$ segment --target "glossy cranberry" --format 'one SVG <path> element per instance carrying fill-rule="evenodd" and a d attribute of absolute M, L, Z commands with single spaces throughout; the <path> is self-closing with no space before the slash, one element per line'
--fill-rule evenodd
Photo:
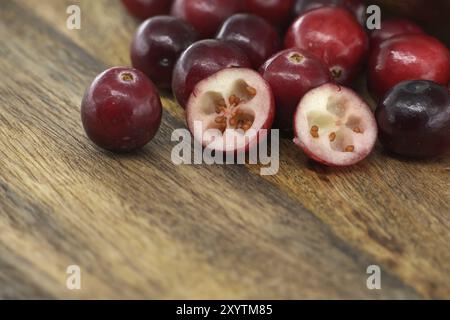
<path fill-rule="evenodd" d="M 293 8 L 295 0 L 245 0 L 246 8 L 247 12 L 257 15 L 265 19 L 273 25 L 278 27 L 279 26 L 286 25 L 287 21 L 291 18 Z"/>
<path fill-rule="evenodd" d="M 330 75 L 328 69 L 316 58 L 305 51 L 295 48 L 282 51 L 270 59 L 261 67 L 260 71 L 263 77 L 270 85 L 274 94 L 276 102 L 276 115 L 274 127 L 283 130 L 288 131 L 292 130 L 294 114 L 297 107 L 301 99 L 308 91 L 325 83 L 330 81 Z"/>
<path fill-rule="evenodd" d="M 376 117 L 379 127 L 380 142 L 391 152 L 404 156 L 422 158 L 425 157 L 435 157 L 443 154 L 450 150 L 450 93 L 447 88 L 430 81 L 409 81 L 403 82 L 394 87 L 381 102 L 376 111 Z"/>
<path fill-rule="evenodd" d="M 341 7 L 351 11 L 355 16 L 361 25 L 365 25 L 366 17 L 366 7 L 362 0 L 297 0 L 294 9 L 295 14 L 298 16 L 315 9 L 332 6 L 333 7 Z"/>
<path fill-rule="evenodd" d="M 381 29 L 377 29 L 372 32 L 370 36 L 371 49 L 374 50 L 384 41 L 399 35 L 410 34 L 425 34 L 421 27 L 409 20 L 405 19 L 390 19 L 382 22 Z"/>
<path fill-rule="evenodd" d="M 252 68 L 250 61 L 243 51 L 233 44 L 227 43 L 217 40 L 201 40 L 189 47 L 181 56 L 175 66 L 173 75 L 172 88 L 173 93 L 179 104 L 184 108 L 193 89 L 198 82 L 225 68 L 234 67 Z"/>
<path fill-rule="evenodd" d="M 236 14 L 226 20 L 218 34 L 217 39 L 234 44 L 242 49 L 247 54 L 255 69 L 259 68 L 267 59 L 281 49 L 281 41 L 276 29 L 263 19 L 257 16 L 249 14 Z"/>
<path fill-rule="evenodd" d="M 382 42 L 380 46 L 373 51 L 369 60 L 368 73 L 368 83 L 370 91 L 375 98 L 383 97 L 389 89 L 393 88 L 397 84 L 403 81 L 410 80 L 428 80 L 436 82 L 443 85 L 447 85 L 450 80 L 450 55 L 448 49 L 438 40 L 432 37 L 425 35 L 400 35 Z"/>
<path fill-rule="evenodd" d="M 242 0 L 175 0 L 172 9 L 172 15 L 185 20 L 192 25 L 198 32 L 202 38 L 213 38 L 225 20 L 232 15 L 239 12 L 243 12 L 244 6 Z"/>
<path fill-rule="evenodd" d="M 172 79 L 172 75 L 174 66 L 181 53 L 197 40 L 198 36 L 195 29 L 180 19 L 168 16 L 158 16 L 147 20 L 140 26 L 135 35 L 131 47 L 131 60 L 134 67 L 144 72 L 158 87 L 165 88 L 170 88 Z"/>
<path fill-rule="evenodd" d="M 353 15 L 346 10 L 338 7 L 323 7 L 306 13 L 298 18 L 289 29 L 285 39 L 285 48 L 296 47 L 308 51 L 322 61 L 330 70 L 333 80 L 341 84 L 347 83 L 354 79 L 361 67 L 366 57 L 368 49 L 368 38 L 362 27 L 356 20 Z"/>
<path fill-rule="evenodd" d="M 81 107 L 81 115 L 84 128 L 89 138 L 99 147 L 116 152 L 127 152 L 135 150 L 144 146 L 154 137 L 161 123 L 162 109 L 161 101 L 155 86 L 143 73 L 136 69 L 121 67 L 117 67 L 108 70 L 97 76 L 85 93 Z"/>
<path fill-rule="evenodd" d="M 129 12 L 129 13 L 138 18 L 143 20 L 154 16 L 168 14 L 170 10 L 173 0 L 121 0 L 122 2 Z"/>

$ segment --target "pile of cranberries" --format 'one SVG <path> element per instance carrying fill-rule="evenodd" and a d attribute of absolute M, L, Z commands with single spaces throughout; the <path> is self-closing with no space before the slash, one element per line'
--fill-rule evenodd
<path fill-rule="evenodd" d="M 387 150 L 395 154 L 411 157 L 433 157 L 444 154 L 450 149 L 450 52 L 443 43 L 427 34 L 416 23 L 403 19 L 389 19 L 382 22 L 381 29 L 368 32 L 365 28 L 366 7 L 360 0 L 123 0 L 123 5 L 138 19 L 144 20 L 136 32 L 131 45 L 131 61 L 133 68 L 122 67 L 109 69 L 98 76 L 86 91 L 81 107 L 82 121 L 88 137 L 101 148 L 116 152 L 128 152 L 142 147 L 154 137 L 161 123 L 162 107 L 157 89 L 171 89 L 176 100 L 185 110 L 187 125 L 195 139 L 214 152 L 245 152 L 258 143 L 271 127 L 294 137 L 294 142 L 311 158 L 328 166 L 348 166 L 358 163 L 371 153 L 378 137 Z M 376 113 L 350 86 L 366 66 L 369 92 L 379 103 Z"/>

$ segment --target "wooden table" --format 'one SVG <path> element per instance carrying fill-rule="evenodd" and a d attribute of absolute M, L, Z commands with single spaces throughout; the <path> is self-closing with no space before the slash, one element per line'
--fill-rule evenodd
<path fill-rule="evenodd" d="M 0 7 L 0 298 L 222 298 L 450 298 L 450 155 L 431 161 L 407 161 L 390 157 L 379 146 L 368 160 L 352 168 L 330 169 L 311 163 L 288 139 L 281 142 L 281 168 L 276 176 L 259 176 L 259 166 L 176 166 L 169 160 L 174 143 L 169 140 L 173 130 L 184 127 L 184 114 L 167 93 L 163 98 L 164 110 L 163 122 L 158 136 L 142 151 L 132 155 L 115 155 L 98 150 L 88 141 L 81 126 L 79 108 L 83 92 L 95 75 L 110 66 L 129 65 L 128 51 L 130 40 L 137 24 L 116 1 L 2 0 Z M 75 2 L 82 8 L 82 30 L 66 29 L 66 7 Z M 81 269 L 82 289 L 71 291 L 66 288 L 66 270 L 69 265 L 78 265 Z M 366 269 L 369 265 L 379 265 L 382 272 L 382 290 L 368 290 Z"/>

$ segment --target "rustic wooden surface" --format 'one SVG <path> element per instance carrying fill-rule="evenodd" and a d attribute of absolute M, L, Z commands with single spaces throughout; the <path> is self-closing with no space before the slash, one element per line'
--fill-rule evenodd
<path fill-rule="evenodd" d="M 170 160 L 171 148 L 170 135 L 174 129 L 184 127 L 183 112 L 168 96 L 164 98 L 165 113 L 159 135 L 142 151 L 132 155 L 115 155 L 97 150 L 86 138 L 80 123 L 79 108 L 83 91 L 97 73 L 111 66 L 129 65 L 128 46 L 137 22 L 128 16 L 116 1 L 3 0 L 0 6 L 0 298 L 379 298 L 450 298 L 450 155 L 428 162 L 405 161 L 389 157 L 379 147 L 369 159 L 356 167 L 336 170 L 313 164 L 288 140 L 282 141 L 280 173 L 276 176 L 261 177 L 258 166 L 175 166 Z M 66 6 L 77 2 L 82 7 L 82 30 L 66 30 Z M 82 291 L 70 291 L 65 287 L 67 265 L 78 264 L 82 271 Z M 382 268 L 382 291 L 371 291 L 366 288 L 366 268 L 373 263 Z"/>

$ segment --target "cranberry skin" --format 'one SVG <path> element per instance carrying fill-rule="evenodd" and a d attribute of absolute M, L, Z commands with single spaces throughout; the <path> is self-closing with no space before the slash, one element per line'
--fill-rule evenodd
<path fill-rule="evenodd" d="M 242 0 L 175 0 L 175 1 L 172 7 L 171 14 L 176 17 L 183 19 L 192 25 L 197 31 L 202 39 L 210 38 L 214 37 L 221 26 L 226 19 L 236 13 L 245 11 Z"/>
<path fill-rule="evenodd" d="M 379 128 L 379 134 L 380 140 L 386 149 L 392 152 L 403 156 L 420 158 L 440 156 L 450 150 L 450 93 L 447 88 L 430 81 L 421 80 L 419 81 L 406 81 L 399 84 L 392 89 L 381 102 L 376 111 L 376 117 Z"/>
<path fill-rule="evenodd" d="M 278 26 L 285 25 L 287 20 L 291 19 L 292 11 L 294 4 L 295 0 L 246 0 L 245 3 L 247 12 L 254 14 L 261 17 L 265 19 L 274 26 Z"/>
<path fill-rule="evenodd" d="M 143 20 L 151 17 L 159 15 L 168 14 L 172 5 L 173 0 L 121 0 L 122 2 L 129 12 L 129 13 L 138 18 Z"/>
<path fill-rule="evenodd" d="M 161 101 L 155 86 L 143 73 L 136 69 L 120 67 L 107 70 L 96 77 L 85 93 L 81 107 L 81 115 L 84 128 L 89 138 L 100 147 L 115 152 L 129 152 L 140 148 L 147 144 L 156 134 L 161 123 L 162 111 Z"/>
<path fill-rule="evenodd" d="M 315 9 L 332 6 L 333 7 L 341 7 L 346 9 L 352 12 L 358 21 L 361 25 L 365 25 L 366 17 L 366 7 L 362 0 L 297 0 L 294 9 L 296 16 L 298 16 Z"/>
<path fill-rule="evenodd" d="M 369 43 L 367 35 L 351 13 L 344 9 L 336 7 L 323 7 L 306 13 L 298 18 L 288 30 L 285 40 L 285 48 L 296 47 L 308 51 L 322 61 L 330 70 L 333 80 L 340 84 L 346 84 L 353 80 L 356 76 L 367 55 Z"/>
<path fill-rule="evenodd" d="M 310 90 L 328 82 L 331 80 L 328 69 L 323 65 L 321 61 L 303 50 L 292 48 L 283 51 L 277 54 L 270 59 L 261 67 L 260 72 L 265 80 L 270 84 L 276 100 L 276 114 L 274 127 L 286 131 L 292 131 L 294 115 L 301 98 Z"/>
<path fill-rule="evenodd" d="M 249 59 L 241 49 L 234 45 L 217 40 L 208 39 L 195 43 L 186 50 L 180 57 L 175 66 L 173 75 L 172 88 L 173 94 L 180 105 L 185 108 L 190 95 L 198 82 L 225 68 L 236 67 L 251 68 L 251 64 Z"/>
<path fill-rule="evenodd" d="M 381 29 L 377 29 L 372 32 L 370 36 L 371 50 L 375 49 L 384 41 L 399 35 L 410 34 L 425 34 L 421 27 L 411 21 L 404 19 L 390 19 L 382 22 Z"/>
<path fill-rule="evenodd" d="M 153 80 L 157 86 L 165 89 L 170 88 L 172 79 L 173 68 L 177 60 L 184 50 L 197 41 L 198 36 L 195 30 L 189 25 L 180 19 L 168 16 L 158 16 L 147 20 L 140 26 L 135 35 L 131 47 L 131 59 L 133 67 L 142 71 Z"/>
<path fill-rule="evenodd" d="M 436 82 L 443 85 L 447 85 L 450 80 L 450 55 L 448 49 L 438 40 L 432 37 L 425 35 L 400 35 L 382 42 L 382 44 L 372 52 L 369 60 L 368 73 L 368 85 L 370 91 L 375 98 L 383 97 L 389 90 L 402 81 L 411 80 L 428 80 Z"/>
<path fill-rule="evenodd" d="M 236 14 L 226 20 L 217 37 L 220 40 L 234 44 L 243 50 L 249 58 L 255 69 L 259 68 L 268 58 L 281 49 L 281 40 L 276 30 L 267 22 L 263 19 L 257 16 L 249 14 Z"/>

